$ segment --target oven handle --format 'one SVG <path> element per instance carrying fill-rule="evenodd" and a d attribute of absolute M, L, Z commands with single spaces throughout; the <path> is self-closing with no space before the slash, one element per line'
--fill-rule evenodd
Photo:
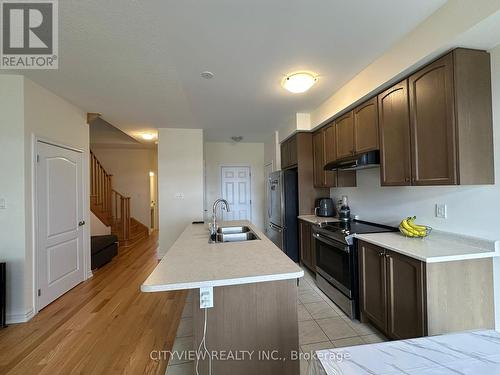
<path fill-rule="evenodd" d="M 346 253 L 350 253 L 351 250 L 349 246 L 344 245 L 339 242 L 333 241 L 323 236 L 318 233 L 313 233 L 313 237 L 318 240 L 328 245 L 332 246 L 336 249 L 340 250 Z"/>

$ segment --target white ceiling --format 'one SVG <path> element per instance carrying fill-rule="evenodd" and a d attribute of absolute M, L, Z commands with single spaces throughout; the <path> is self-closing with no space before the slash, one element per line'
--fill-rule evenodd
<path fill-rule="evenodd" d="M 89 112 L 100 112 L 106 120 L 129 134 L 161 127 L 204 128 L 209 140 L 227 140 L 232 136 L 240 134 L 253 141 L 263 138 L 284 124 L 296 113 L 312 110 L 399 39 L 447 1 L 443 0 L 402 1 L 398 0 L 357 1 L 339 0 L 254 0 L 250 1 L 220 0 L 207 1 L 191 0 L 65 0 L 59 2 L 60 22 L 59 71 L 22 71 L 30 78 Z M 320 73 L 319 83 L 306 94 L 298 95 L 289 94 L 280 87 L 280 80 L 287 73 L 305 69 Z M 214 72 L 216 76 L 213 80 L 202 79 L 199 73 L 206 70 Z"/>

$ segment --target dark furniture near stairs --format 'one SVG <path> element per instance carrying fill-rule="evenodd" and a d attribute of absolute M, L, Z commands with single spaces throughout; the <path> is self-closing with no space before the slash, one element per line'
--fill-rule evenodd
<path fill-rule="evenodd" d="M 118 251 L 118 240 L 117 236 L 113 235 L 103 235 L 99 236 L 91 236 L 91 268 L 94 269 L 101 267 L 105 264 L 109 262 L 113 257 L 117 255 Z"/>

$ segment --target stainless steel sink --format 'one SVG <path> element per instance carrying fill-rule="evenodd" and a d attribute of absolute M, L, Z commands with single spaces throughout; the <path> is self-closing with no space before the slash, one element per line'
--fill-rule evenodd
<path fill-rule="evenodd" d="M 251 232 L 253 233 L 249 227 L 245 226 L 232 226 L 228 227 L 220 227 L 217 229 L 217 233 L 220 234 L 239 234 Z"/>
<path fill-rule="evenodd" d="M 258 240 L 259 238 L 256 234 L 246 227 L 239 227 L 241 228 L 245 228 L 248 230 L 245 232 L 222 232 L 222 233 L 218 231 L 217 236 L 217 242 L 236 242 L 243 241 Z"/>

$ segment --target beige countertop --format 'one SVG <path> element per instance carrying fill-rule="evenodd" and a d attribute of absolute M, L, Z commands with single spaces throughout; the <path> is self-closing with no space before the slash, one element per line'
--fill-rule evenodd
<path fill-rule="evenodd" d="M 341 221 L 338 218 L 334 217 L 321 217 L 313 215 L 302 215 L 298 216 L 298 219 L 303 220 L 309 222 L 313 224 L 324 224 L 328 222 L 337 222 Z"/>
<path fill-rule="evenodd" d="M 257 235 L 261 239 L 248 241 L 219 243 L 212 244 L 208 242 L 209 236 L 207 224 L 189 224 L 140 288 L 142 292 L 153 292 L 233 285 L 291 279 L 303 277 L 304 273 L 292 260 L 277 247 L 260 231 L 248 221 L 219 222 L 219 226 L 249 226 Z"/>
<path fill-rule="evenodd" d="M 363 234 L 356 234 L 355 237 L 359 239 L 422 261 L 428 263 L 432 263 L 463 260 L 495 257 L 499 255 L 500 251 L 500 245 L 498 241 L 492 241 L 479 238 L 438 231 L 434 230 L 427 238 L 420 239 L 416 238 L 407 238 L 398 232 Z"/>

